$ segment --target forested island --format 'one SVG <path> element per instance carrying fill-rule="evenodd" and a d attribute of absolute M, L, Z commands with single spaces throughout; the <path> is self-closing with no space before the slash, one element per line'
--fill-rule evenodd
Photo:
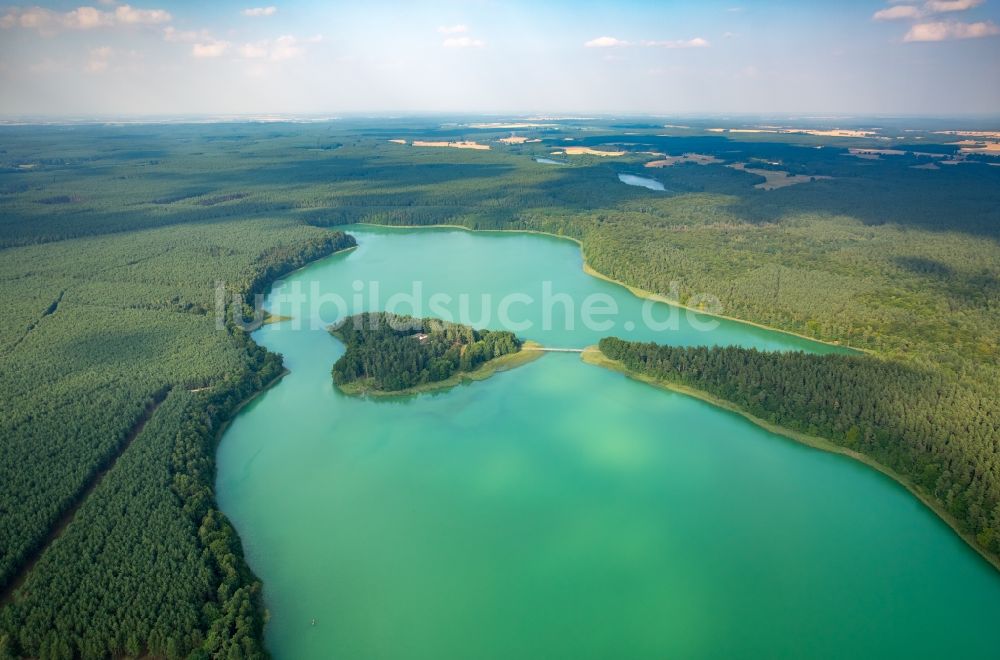
<path fill-rule="evenodd" d="M 812 438 L 826 439 L 857 458 L 869 457 L 920 497 L 996 565 L 1000 565 L 1000 501 L 987 459 L 978 458 L 974 448 L 995 442 L 999 420 L 996 410 L 980 407 L 980 401 L 938 373 L 858 355 L 769 352 L 735 346 L 685 347 L 627 341 L 609 336 L 599 342 L 600 356 L 590 352 L 584 359 L 660 385 L 705 398 L 713 403 L 727 402 L 756 419 L 789 431 L 789 437 L 830 450 Z"/>
<path fill-rule="evenodd" d="M 483 330 L 430 318 L 419 318 L 382 312 L 372 312 L 349 317 L 329 331 L 346 345 L 346 351 L 333 366 L 332 373 L 335 384 L 347 395 L 404 395 L 450 387 L 468 379 L 481 380 L 498 371 L 521 365 L 540 356 L 542 352 L 535 350 L 522 351 L 524 343 L 511 332 Z"/>

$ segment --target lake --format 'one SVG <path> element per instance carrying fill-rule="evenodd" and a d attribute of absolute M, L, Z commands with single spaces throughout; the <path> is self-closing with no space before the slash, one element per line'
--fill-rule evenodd
<path fill-rule="evenodd" d="M 663 183 L 654 179 L 628 174 L 617 174 L 620 181 L 628 185 L 643 187 L 656 191 L 665 191 L 665 187 Z"/>
<path fill-rule="evenodd" d="M 276 658 L 692 658 L 995 657 L 1000 638 L 1000 576 L 924 506 L 884 475 L 851 460 L 802 446 L 701 401 L 650 387 L 580 361 L 578 354 L 549 354 L 523 367 L 441 393 L 378 401 L 343 397 L 333 386 L 329 370 L 344 348 L 321 327 L 343 313 L 386 307 L 480 321 L 488 327 L 517 326 L 518 335 L 554 347 L 583 347 L 608 334 L 680 344 L 737 344 L 775 350 L 840 350 L 793 336 L 643 302 L 623 288 L 583 274 L 579 247 L 568 241 L 539 235 L 353 227 L 360 246 L 297 271 L 273 290 L 267 302 L 272 313 L 297 313 L 296 320 L 265 326 L 253 335 L 259 343 L 282 354 L 291 374 L 239 412 L 223 437 L 218 451 L 217 499 L 242 536 L 248 561 L 264 583 L 270 617 L 265 640 Z M 616 314 L 592 314 L 615 306 Z"/>

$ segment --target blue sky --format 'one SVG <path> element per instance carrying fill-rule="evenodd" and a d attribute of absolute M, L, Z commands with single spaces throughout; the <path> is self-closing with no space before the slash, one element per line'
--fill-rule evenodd
<path fill-rule="evenodd" d="M 0 7 L 0 114 L 203 114 L 405 112 L 564 113 L 781 113 L 933 115 L 1000 114 L 1000 0 L 875 0 L 739 2 L 545 1 L 478 0 L 433 2 L 181 2 L 92 0 L 92 4 L 53 2 Z"/>

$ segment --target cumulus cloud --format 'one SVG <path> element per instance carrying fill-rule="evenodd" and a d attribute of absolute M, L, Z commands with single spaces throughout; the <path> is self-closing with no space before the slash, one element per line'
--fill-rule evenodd
<path fill-rule="evenodd" d="M 873 19 L 881 21 L 890 20 L 921 18 L 924 14 L 921 8 L 911 5 L 897 5 L 892 7 L 880 10 L 873 15 Z"/>
<path fill-rule="evenodd" d="M 84 6 L 68 12 L 61 17 L 55 16 L 57 20 L 61 19 L 62 23 L 68 28 L 77 29 L 89 29 L 111 25 L 114 21 L 115 15 L 108 12 L 102 12 L 92 7 Z"/>
<path fill-rule="evenodd" d="M 128 5 L 117 6 L 114 12 L 115 23 L 124 24 L 162 24 L 170 21 L 172 17 L 167 11 L 160 9 L 142 9 L 134 8 Z"/>
<path fill-rule="evenodd" d="M 461 24 L 454 25 L 442 25 L 437 28 L 438 32 L 444 34 L 457 34 L 464 33 L 468 32 L 468 26 Z"/>
<path fill-rule="evenodd" d="M 983 4 L 984 0 L 928 0 L 921 5 L 913 4 L 898 4 L 875 12 L 872 18 L 879 21 L 908 19 L 913 20 L 924 18 L 938 14 L 944 13 L 966 11 Z"/>
<path fill-rule="evenodd" d="M 614 37 L 606 36 L 602 36 L 590 40 L 584 43 L 584 46 L 588 48 L 598 48 L 619 47 L 631 45 L 628 41 L 621 40 Z"/>
<path fill-rule="evenodd" d="M 216 58 L 225 54 L 231 46 L 230 42 L 219 40 L 215 40 L 203 43 L 195 43 L 192 47 L 191 53 L 194 58 Z"/>
<path fill-rule="evenodd" d="M 879 21 L 896 20 L 911 20 L 912 24 L 903 38 L 903 42 L 937 42 L 951 40 L 979 38 L 1000 34 L 1000 28 L 991 21 L 965 22 L 954 20 L 932 20 L 939 15 L 970 10 L 983 4 L 984 0 L 926 0 L 922 5 L 912 4 L 897 4 L 876 12 L 872 18 Z"/>
<path fill-rule="evenodd" d="M 478 48 L 483 47 L 487 44 L 482 40 L 466 36 L 460 37 L 453 37 L 445 39 L 442 43 L 442 46 L 446 48 Z"/>
<path fill-rule="evenodd" d="M 936 42 L 950 40 L 981 38 L 1000 34 L 1000 26 L 988 21 L 969 23 L 954 21 L 940 21 L 914 24 L 903 38 L 905 42 Z"/>
<path fill-rule="evenodd" d="M 127 4 L 118 6 L 112 11 L 103 11 L 90 6 L 82 6 L 66 12 L 60 12 L 40 7 L 10 8 L 0 19 L 0 28 L 19 28 L 35 30 L 42 34 L 53 34 L 61 30 L 84 30 L 121 25 L 151 25 L 169 22 L 172 18 L 168 11 L 160 9 L 147 9 L 135 8 Z"/>
<path fill-rule="evenodd" d="M 964 11 L 973 8 L 982 4 L 984 0 L 930 0 L 924 5 L 928 10 L 935 13 L 939 13 L 960 11 Z"/>
<path fill-rule="evenodd" d="M 277 13 L 277 6 L 267 6 L 265 7 L 261 7 L 249 8 L 242 10 L 242 15 L 250 17 L 260 17 L 271 16 Z"/>

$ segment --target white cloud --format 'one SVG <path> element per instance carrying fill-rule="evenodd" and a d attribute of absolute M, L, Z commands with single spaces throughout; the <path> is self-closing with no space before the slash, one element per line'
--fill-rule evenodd
<path fill-rule="evenodd" d="M 936 42 L 950 40 L 978 38 L 992 36 L 1000 34 L 1000 27 L 990 21 L 970 23 L 966 23 L 955 21 L 943 21 L 939 22 L 919 23 L 913 25 L 904 37 L 905 42 Z"/>
<path fill-rule="evenodd" d="M 113 23 L 114 15 L 109 12 L 103 12 L 90 6 L 82 6 L 65 14 L 60 18 L 66 27 L 74 29 L 90 29 L 109 25 Z"/>
<path fill-rule="evenodd" d="M 149 25 L 169 22 L 172 18 L 168 11 L 160 9 L 144 9 L 134 8 L 129 5 L 120 5 L 112 11 L 103 11 L 90 6 L 82 6 L 66 12 L 58 12 L 40 7 L 18 8 L 11 8 L 0 19 L 0 28 L 13 28 L 17 27 L 35 30 L 44 35 L 50 35 L 62 30 L 84 30 L 121 25 Z"/>
<path fill-rule="evenodd" d="M 610 36 L 602 36 L 583 43 L 586 48 L 596 48 L 619 47 L 631 45 L 628 41 L 621 40 Z"/>
<path fill-rule="evenodd" d="M 216 40 L 204 43 L 195 43 L 192 47 L 191 53 L 194 58 L 214 58 L 222 56 L 228 50 L 231 45 L 228 41 Z"/>
<path fill-rule="evenodd" d="M 461 24 L 458 24 L 449 26 L 444 25 L 440 26 L 437 29 L 438 32 L 444 34 L 455 34 L 466 33 L 469 29 L 467 25 Z"/>
<path fill-rule="evenodd" d="M 642 45 L 650 47 L 658 47 L 671 49 L 686 48 L 702 48 L 711 46 L 708 41 L 699 37 L 685 40 L 647 41 L 643 41 Z"/>
<path fill-rule="evenodd" d="M 482 40 L 466 36 L 461 37 L 453 37 L 445 39 L 442 43 L 442 46 L 446 48 L 476 48 L 483 47 L 487 44 Z"/>
<path fill-rule="evenodd" d="M 241 12 L 244 16 L 253 17 L 260 17 L 271 16 L 277 13 L 277 6 L 267 6 L 265 7 L 246 8 Z"/>
<path fill-rule="evenodd" d="M 101 73 L 108 68 L 113 51 L 109 46 L 103 46 L 91 50 L 89 54 L 88 60 L 84 67 L 84 71 L 91 74 Z"/>
<path fill-rule="evenodd" d="M 872 18 L 876 20 L 907 20 L 914 21 L 903 38 L 903 42 L 931 42 L 988 37 L 1000 34 L 1000 28 L 991 21 L 967 22 L 952 20 L 935 21 L 931 18 L 941 14 L 966 11 L 982 5 L 985 0 L 927 0 L 922 5 L 910 4 L 898 4 L 876 12 Z M 925 22 L 917 22 L 924 19 L 932 19 Z"/>
<path fill-rule="evenodd" d="M 122 24 L 158 24 L 169 22 L 172 18 L 168 11 L 160 9 L 140 9 L 134 8 L 129 5 L 122 5 L 117 7 L 114 12 L 114 17 L 116 22 Z"/>
<path fill-rule="evenodd" d="M 911 5 L 897 5 L 892 7 L 880 10 L 875 13 L 872 18 L 881 21 L 888 20 L 911 19 L 919 18 L 925 14 L 921 8 Z"/>
<path fill-rule="evenodd" d="M 897 4 L 891 7 L 877 11 L 872 18 L 876 20 L 895 20 L 906 19 L 915 20 L 943 13 L 965 11 L 976 7 L 982 4 L 985 0 L 927 0 L 923 5 L 909 4 Z"/>
<path fill-rule="evenodd" d="M 982 4 L 984 0 L 930 0 L 924 5 L 930 12 L 937 13 L 964 11 L 973 8 Z"/>

